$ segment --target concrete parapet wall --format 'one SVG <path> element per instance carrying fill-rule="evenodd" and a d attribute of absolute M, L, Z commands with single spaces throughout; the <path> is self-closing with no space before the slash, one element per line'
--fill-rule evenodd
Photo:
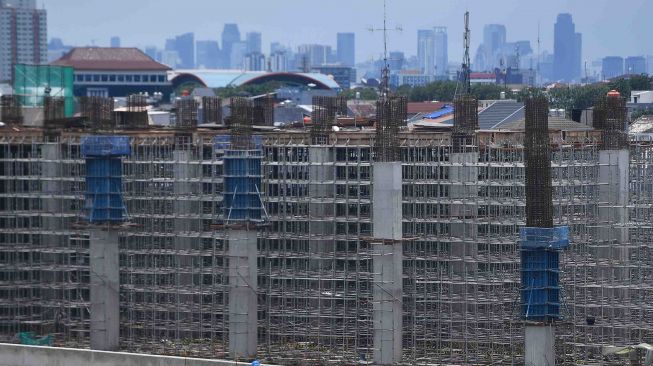
<path fill-rule="evenodd" d="M 112 366 L 116 365 L 125 366 L 224 366 L 249 365 L 250 363 L 237 362 L 221 360 L 214 360 L 179 357 L 162 356 L 115 352 L 96 351 L 79 349 L 33 346 L 0 343 L 0 366 L 40 366 L 44 365 L 53 366 Z"/>

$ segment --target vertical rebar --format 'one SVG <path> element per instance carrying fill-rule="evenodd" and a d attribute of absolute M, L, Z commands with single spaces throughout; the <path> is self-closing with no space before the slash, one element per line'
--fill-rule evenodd
<path fill-rule="evenodd" d="M 81 116 L 94 127 L 105 128 L 111 128 L 115 126 L 115 122 L 113 110 L 114 110 L 114 102 L 113 98 L 108 98 L 96 96 L 85 96 L 80 98 L 79 103 Z"/>
<path fill-rule="evenodd" d="M 251 149 L 251 138 L 253 118 L 253 102 L 247 98 L 237 97 L 233 97 L 230 102 L 231 113 L 230 120 L 232 149 L 243 150 Z"/>
<path fill-rule="evenodd" d="M 203 110 L 202 121 L 205 124 L 218 124 L 222 123 L 222 110 L 221 99 L 217 97 L 210 97 L 206 96 L 202 98 L 202 106 Z"/>
<path fill-rule="evenodd" d="M 478 118 L 478 100 L 473 96 L 466 94 L 457 97 L 454 102 L 454 125 L 452 133 L 452 145 L 454 152 L 459 152 L 470 151 L 473 147 L 474 144 L 473 139 L 475 131 L 479 129 Z"/>
<path fill-rule="evenodd" d="M 600 130 L 602 135 L 602 150 L 615 150 L 626 149 L 628 146 L 628 140 L 626 131 L 627 121 L 627 115 L 626 100 L 618 94 L 608 94 L 610 95 L 600 97 L 597 101 L 593 113 L 594 128 Z"/>
<path fill-rule="evenodd" d="M 199 104 L 194 98 L 190 97 L 183 97 L 175 100 L 176 118 L 176 127 L 181 128 L 193 128 L 197 127 L 198 119 L 198 110 Z"/>
<path fill-rule="evenodd" d="M 254 99 L 253 112 L 253 124 L 259 125 L 272 126 L 274 122 L 274 99 L 270 95 L 266 95 L 266 96 Z"/>
<path fill-rule="evenodd" d="M 524 144 L 526 187 L 525 185 L 526 199 L 526 226 L 531 227 L 549 228 L 553 226 L 552 186 L 551 179 L 551 150 L 548 131 L 548 100 L 542 96 L 528 98 L 525 101 L 525 137 Z"/>
<path fill-rule="evenodd" d="M 346 100 L 342 97 L 313 96 L 312 101 L 313 106 L 311 131 L 311 136 L 312 144 L 317 145 L 329 144 L 329 137 L 332 127 L 336 122 L 337 115 L 343 112 L 343 104 L 346 109 Z"/>
<path fill-rule="evenodd" d="M 400 151 L 398 141 L 399 128 L 404 125 L 407 117 L 407 101 L 405 97 L 384 97 L 377 101 L 376 112 L 376 135 L 374 149 L 376 162 L 391 162 L 400 160 Z"/>
<path fill-rule="evenodd" d="M 18 96 L 14 95 L 2 95 L 0 98 L 0 121 L 5 123 L 12 124 L 22 124 L 23 120 L 22 108 Z"/>

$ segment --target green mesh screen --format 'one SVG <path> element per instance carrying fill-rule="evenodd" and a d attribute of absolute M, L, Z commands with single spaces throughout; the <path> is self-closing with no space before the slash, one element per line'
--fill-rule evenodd
<path fill-rule="evenodd" d="M 14 83 L 14 93 L 19 96 L 21 105 L 25 106 L 38 107 L 43 106 L 43 101 L 48 92 L 50 96 L 57 97 L 63 97 L 65 102 L 65 107 L 64 112 L 66 117 L 71 117 L 74 112 L 73 83 L 74 72 L 72 67 L 65 66 L 35 65 L 15 64 Z"/>

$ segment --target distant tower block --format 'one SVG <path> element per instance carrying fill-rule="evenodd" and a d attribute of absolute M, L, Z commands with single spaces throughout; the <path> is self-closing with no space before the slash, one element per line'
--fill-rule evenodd
<path fill-rule="evenodd" d="M 85 136 L 81 142 L 81 151 L 86 160 L 86 200 L 84 208 L 86 221 L 92 225 L 90 231 L 90 261 L 91 283 L 90 289 L 91 301 L 91 349 L 114 351 L 119 347 L 119 243 L 118 232 L 112 227 L 125 221 L 127 217 L 122 195 L 122 156 L 130 155 L 131 151 L 128 136 Z"/>
<path fill-rule="evenodd" d="M 243 98 L 232 98 L 231 103 L 231 116 L 232 132 L 230 145 L 224 151 L 224 217 L 228 240 L 229 272 L 229 352 L 231 357 L 236 360 L 250 359 L 256 355 L 257 347 L 257 233 L 256 226 L 261 223 L 263 207 L 260 195 L 261 179 L 261 165 L 262 151 L 260 145 L 255 142 L 251 135 L 253 107 L 251 101 Z M 214 146 L 220 145 L 224 143 L 216 138 Z"/>
<path fill-rule="evenodd" d="M 554 322 L 561 318 L 560 311 L 559 260 L 560 251 L 569 245 L 569 227 L 553 227 L 553 215 L 550 148 L 548 129 L 548 101 L 543 97 L 533 97 L 525 100 L 525 132 L 526 218 L 526 227 L 521 228 L 520 235 L 521 265 L 521 304 L 522 316 L 527 322 L 525 328 L 525 365 L 555 365 L 555 345 Z"/>

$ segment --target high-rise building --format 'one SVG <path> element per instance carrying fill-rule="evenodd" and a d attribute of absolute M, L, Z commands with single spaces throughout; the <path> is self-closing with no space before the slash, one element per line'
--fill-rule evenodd
<path fill-rule="evenodd" d="M 146 46 L 144 50 L 145 54 L 146 54 L 151 58 L 155 60 L 160 62 L 160 53 L 156 46 Z"/>
<path fill-rule="evenodd" d="M 18 63 L 37 64 L 46 64 L 48 55 L 47 42 L 47 17 L 46 10 L 36 8 L 36 0 L 0 0 L 0 81 L 8 81 L 13 79 L 13 65 Z"/>
<path fill-rule="evenodd" d="M 270 54 L 272 54 L 279 51 L 283 51 L 287 48 L 284 46 L 279 42 L 274 41 L 276 42 L 271 42 L 270 47 Z"/>
<path fill-rule="evenodd" d="M 647 58 L 647 72 L 649 75 L 653 75 L 653 55 L 648 55 Z"/>
<path fill-rule="evenodd" d="M 175 50 L 178 52 L 180 60 L 179 68 L 191 69 L 195 67 L 195 48 L 194 33 L 186 33 L 181 35 L 180 35 L 175 38 Z"/>
<path fill-rule="evenodd" d="M 222 52 L 224 59 L 225 67 L 227 68 L 234 67 L 231 63 L 232 45 L 236 42 L 241 42 L 241 37 L 240 32 L 237 24 L 229 23 L 224 25 L 224 26 L 221 38 L 222 42 Z"/>
<path fill-rule="evenodd" d="M 628 74 L 643 74 L 647 73 L 646 57 L 641 56 L 633 56 L 625 58 L 625 67 L 624 71 Z"/>
<path fill-rule="evenodd" d="M 399 51 L 393 51 L 389 53 L 389 55 L 388 64 L 391 72 L 396 71 L 398 71 L 402 69 L 404 65 L 405 59 L 404 53 Z"/>
<path fill-rule="evenodd" d="M 266 70 L 266 62 L 265 55 L 260 52 L 253 52 L 247 53 L 244 57 L 244 69 L 248 71 L 262 71 Z"/>
<path fill-rule="evenodd" d="M 491 70 L 500 66 L 503 55 L 503 51 L 505 47 L 507 37 L 507 33 L 505 25 L 499 24 L 488 24 L 484 26 L 483 33 L 483 50 L 485 53 L 483 60 L 485 61 L 484 70 Z"/>
<path fill-rule="evenodd" d="M 116 36 L 112 36 L 110 40 L 110 47 L 114 48 L 118 48 L 121 47 L 121 41 L 120 37 Z"/>
<path fill-rule="evenodd" d="M 574 23 L 573 23 L 571 14 L 565 13 L 557 15 L 557 20 L 554 27 L 554 77 L 556 80 L 569 81 L 578 80 L 581 74 L 581 60 L 582 38 L 581 34 L 576 32 Z"/>
<path fill-rule="evenodd" d="M 201 68 L 214 69 L 219 67 L 220 50 L 218 42 L 209 40 L 202 41 L 196 41 L 196 67 Z"/>
<path fill-rule="evenodd" d="M 63 42 L 60 38 L 51 38 L 47 46 L 47 62 L 51 62 L 56 60 L 72 49 L 72 46 L 66 45 Z"/>
<path fill-rule="evenodd" d="M 274 72 L 284 72 L 288 70 L 288 58 L 286 52 L 282 50 L 278 50 L 272 52 L 269 57 L 269 71 Z"/>
<path fill-rule="evenodd" d="M 355 33 L 337 33 L 337 62 L 338 62 L 345 66 L 355 66 Z"/>
<path fill-rule="evenodd" d="M 303 65 L 301 61 L 299 64 L 300 68 L 306 70 L 310 70 L 311 67 L 320 66 L 326 64 L 330 57 L 331 52 L 332 54 L 331 46 L 316 44 L 307 44 L 298 46 L 298 57 L 306 61 L 307 65 Z"/>
<path fill-rule="evenodd" d="M 602 73 L 604 79 L 608 79 L 623 75 L 624 73 L 624 59 L 619 56 L 609 56 L 603 58 L 602 63 Z"/>
<path fill-rule="evenodd" d="M 435 71 L 435 76 L 447 76 L 448 56 L 448 50 L 447 27 L 434 27 L 434 37 Z"/>
<path fill-rule="evenodd" d="M 262 51 L 262 36 L 260 32 L 248 32 L 247 34 L 246 32 L 247 53 L 261 53 Z"/>
<path fill-rule="evenodd" d="M 244 69 L 245 67 L 244 60 L 247 53 L 247 43 L 242 41 L 238 41 L 231 44 L 230 62 L 230 68 L 235 69 Z"/>
<path fill-rule="evenodd" d="M 424 30 L 418 30 L 418 36 L 417 55 L 420 72 L 426 75 L 434 75 L 435 71 L 435 37 L 434 30 L 430 29 L 426 29 Z"/>

